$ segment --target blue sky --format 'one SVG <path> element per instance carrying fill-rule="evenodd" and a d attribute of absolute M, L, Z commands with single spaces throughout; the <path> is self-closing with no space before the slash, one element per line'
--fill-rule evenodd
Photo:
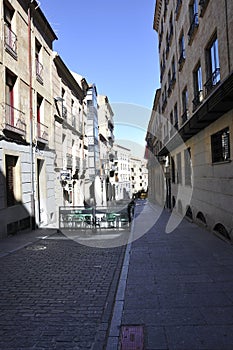
<path fill-rule="evenodd" d="M 155 91 L 159 86 L 159 70 L 157 42 L 157 35 L 153 28 L 153 23 L 155 0 L 119 0 L 115 1 L 107 0 L 91 0 L 87 1 L 73 0 L 40 0 L 40 7 L 59 39 L 54 42 L 54 50 L 58 52 L 68 68 L 84 76 L 89 83 L 95 83 L 99 94 L 107 95 L 111 103 L 123 103 L 141 106 L 148 110 L 152 108 Z M 148 115 L 142 114 L 143 126 L 147 129 Z M 122 116 L 123 120 L 127 116 Z"/>

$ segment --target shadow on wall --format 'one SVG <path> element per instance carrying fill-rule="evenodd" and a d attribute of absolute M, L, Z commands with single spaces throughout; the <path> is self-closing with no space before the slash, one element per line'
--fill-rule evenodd
<path fill-rule="evenodd" d="M 9 235 L 13 235 L 21 231 L 35 227 L 35 218 L 31 216 L 29 212 L 25 206 L 22 202 L 16 199 L 15 192 L 20 191 L 20 187 L 19 183 L 13 174 L 14 168 L 12 164 L 8 164 L 6 169 L 7 173 L 7 179 L 0 170 L 0 239 L 5 237 Z"/>

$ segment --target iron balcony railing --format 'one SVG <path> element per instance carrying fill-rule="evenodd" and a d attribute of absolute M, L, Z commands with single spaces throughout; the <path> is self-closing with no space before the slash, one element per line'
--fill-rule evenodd
<path fill-rule="evenodd" d="M 207 96 L 220 81 L 220 68 L 216 68 L 214 72 L 212 73 L 210 77 L 204 85 L 205 87 L 205 92 Z"/>
<path fill-rule="evenodd" d="M 9 104 L 5 103 L 3 105 L 5 117 L 5 129 L 9 130 L 24 136 L 26 133 L 26 125 L 25 120 L 24 113 L 13 106 Z"/>
<path fill-rule="evenodd" d="M 48 126 L 47 126 L 40 122 L 37 122 L 37 136 L 38 140 L 44 143 L 47 143 L 48 141 L 49 134 L 48 133 Z"/>
<path fill-rule="evenodd" d="M 164 111 L 167 105 L 167 97 L 165 96 L 162 102 L 162 111 Z"/>
<path fill-rule="evenodd" d="M 74 115 L 72 115 L 72 127 L 75 128 L 76 128 L 76 116 Z"/>
<path fill-rule="evenodd" d="M 199 90 L 201 91 L 197 91 L 192 102 L 193 102 L 193 110 L 194 110 L 200 105 L 203 100 L 204 96 L 203 95 L 203 90 Z"/>
<path fill-rule="evenodd" d="M 198 13 L 195 13 L 193 16 L 191 24 L 188 32 L 189 40 L 190 41 L 192 40 L 193 36 L 195 33 L 199 24 L 198 15 Z"/>
<path fill-rule="evenodd" d="M 5 24 L 5 46 L 10 52 L 14 54 L 14 56 L 17 56 L 17 37 L 16 35 L 6 23 Z"/>
<path fill-rule="evenodd" d="M 73 164 L 73 159 L 72 154 L 67 153 L 66 156 L 66 162 L 67 168 L 72 168 Z"/>
<path fill-rule="evenodd" d="M 185 110 L 182 115 L 181 117 L 182 123 L 183 124 L 187 121 L 189 116 L 189 112 L 188 109 L 185 109 Z"/>
<path fill-rule="evenodd" d="M 62 116 L 66 121 L 67 119 L 67 107 L 63 105 L 62 108 Z"/>
<path fill-rule="evenodd" d="M 76 157 L 76 169 L 80 170 L 80 166 L 81 162 L 80 161 L 80 157 Z"/>
<path fill-rule="evenodd" d="M 43 82 L 43 65 L 38 61 L 40 60 L 36 59 L 36 75 L 37 79 L 41 82 Z"/>
<path fill-rule="evenodd" d="M 179 66 L 179 70 L 181 70 L 185 61 L 186 58 L 185 49 L 182 49 L 180 52 L 180 56 L 178 62 Z"/>

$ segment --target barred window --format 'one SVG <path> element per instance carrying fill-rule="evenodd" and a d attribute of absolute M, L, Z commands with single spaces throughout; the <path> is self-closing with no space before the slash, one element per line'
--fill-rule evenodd
<path fill-rule="evenodd" d="M 228 127 L 212 135 L 211 136 L 211 143 L 212 161 L 214 163 L 221 162 L 230 160 L 230 136 L 229 129 Z"/>
<path fill-rule="evenodd" d="M 6 168 L 6 189 L 7 201 L 7 205 L 8 207 L 13 206 L 17 203 L 17 185 L 19 188 L 19 183 L 17 183 L 17 175 L 16 168 L 18 159 L 19 158 L 14 156 L 8 155 L 7 154 L 5 158 Z"/>
<path fill-rule="evenodd" d="M 188 148 L 184 150 L 184 155 L 185 171 L 185 185 L 189 185 L 190 187 L 191 183 L 191 174 L 192 170 L 191 165 L 191 150 L 192 149 Z"/>

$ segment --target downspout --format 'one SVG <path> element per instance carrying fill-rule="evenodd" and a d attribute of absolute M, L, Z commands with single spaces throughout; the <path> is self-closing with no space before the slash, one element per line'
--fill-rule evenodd
<path fill-rule="evenodd" d="M 34 163 L 33 142 L 33 118 L 32 97 L 32 66 L 31 45 L 31 7 L 32 0 L 29 4 L 28 9 L 28 53 L 29 75 L 29 103 L 30 125 L 30 159 L 31 181 L 31 229 L 35 231 L 35 199 L 34 195 L 35 191 L 34 184 Z"/>

